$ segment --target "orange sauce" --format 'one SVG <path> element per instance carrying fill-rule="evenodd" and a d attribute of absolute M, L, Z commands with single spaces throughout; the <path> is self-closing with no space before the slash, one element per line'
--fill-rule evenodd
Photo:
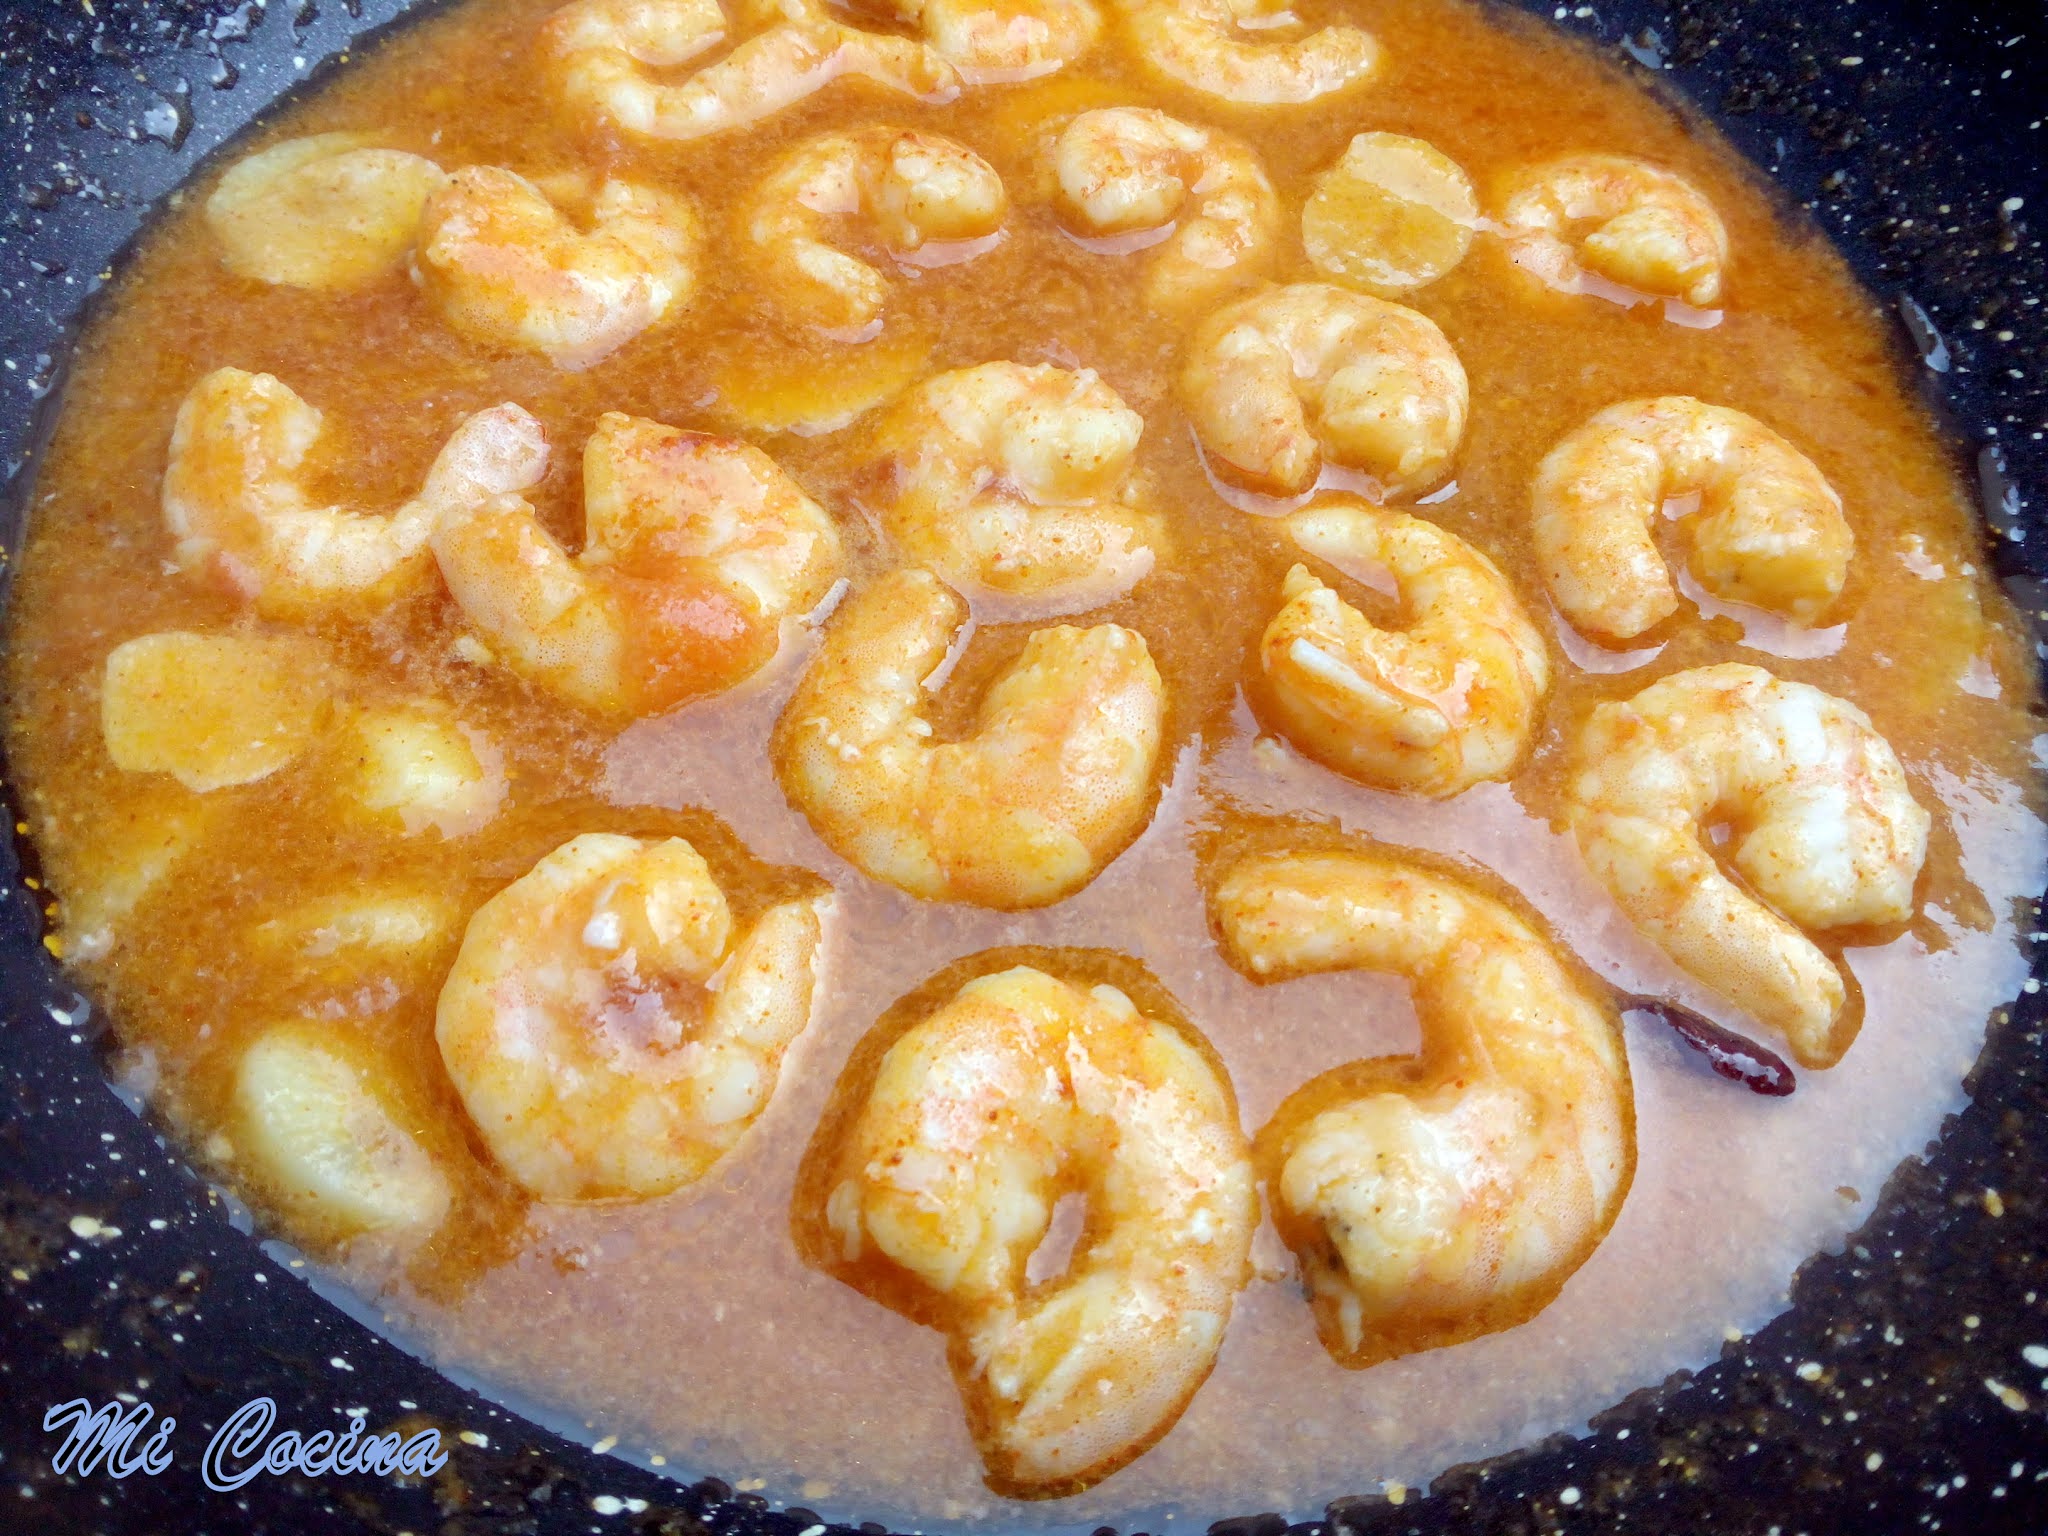
<path fill-rule="evenodd" d="M 191 193 L 152 229 L 84 340 L 38 487 L 7 636 L 8 751 L 53 891 L 84 906 L 165 817 L 199 814 L 197 847 L 77 965 L 154 1084 L 154 1107 L 223 1181 L 239 1180 L 226 1106 L 239 1050 L 279 1017 L 324 1019 L 387 1063 L 394 1110 L 454 1182 L 452 1214 L 417 1252 L 365 1241 L 321 1255 L 416 1347 L 669 1469 L 710 1471 L 830 1513 L 911 1521 L 1126 1521 L 1316 1504 L 1563 1430 L 1774 1315 L 1797 1263 L 1854 1227 L 1889 1172 L 1956 1108 L 1988 1014 L 2024 977 L 2015 929 L 2048 857 L 2030 802 L 2032 681 L 2015 625 L 1981 567 L 1978 524 L 1948 452 L 1903 377 L 1886 318 L 1818 236 L 1781 212 L 1713 132 L 1538 24 L 1452 0 L 1378 0 L 1364 17 L 1391 59 L 1379 83 L 1303 110 L 1223 109 L 1141 72 L 1115 34 L 1062 74 L 925 108 L 843 83 L 756 128 L 678 147 L 589 140 L 558 122 L 529 49 L 551 0 L 474 0 L 414 25 L 281 114 L 266 136 L 361 128 L 443 164 L 613 171 L 685 193 L 705 212 L 712 252 L 691 310 L 580 375 L 468 344 L 442 325 L 404 275 L 344 296 L 267 287 L 226 274 Z M 1622 987 L 1727 1012 L 1631 932 L 1555 828 L 1566 745 L 1591 707 L 1684 666 L 1749 660 L 1856 701 L 1895 747 L 1936 822 L 1918 919 L 1904 935 L 1847 953 L 1868 1005 L 1862 1037 L 1842 1065 L 1769 1102 L 1710 1077 L 1663 1033 L 1630 1025 L 1640 1147 L 1634 1189 L 1608 1239 L 1545 1312 L 1522 1327 L 1350 1374 L 1322 1354 L 1284 1251 L 1268 1228 L 1213 1377 L 1150 1453 L 1083 1496 L 1026 1509 L 987 1491 L 944 1366 L 944 1342 L 802 1262 L 787 1219 L 799 1159 L 843 1066 L 891 1004 L 964 955 L 1008 945 L 1111 948 L 1143 965 L 1217 1049 L 1251 1130 L 1307 1078 L 1353 1058 L 1417 1046 L 1401 988 L 1356 975 L 1251 987 L 1215 951 L 1202 906 L 1202 851 L 1249 817 L 1301 817 L 1457 859 L 1517 893 L 1593 971 Z M 1099 616 L 1144 633 L 1170 695 L 1160 803 L 1145 833 L 1087 890 L 1052 908 L 1016 915 L 921 903 L 869 881 L 822 846 L 776 785 L 767 743 L 804 645 L 731 694 L 615 730 L 458 654 L 459 614 L 441 591 L 320 632 L 347 701 L 442 699 L 503 754 L 505 809 L 473 836 L 407 838 L 336 822 L 328 751 L 259 783 L 202 797 L 113 767 L 100 738 L 98 692 L 106 653 L 139 633 L 253 625 L 241 604 L 175 573 L 156 498 L 178 400 L 213 367 L 273 371 L 329 417 L 316 489 L 369 508 L 404 500 L 457 420 L 506 399 L 537 414 L 557 451 L 535 505 L 570 548 L 580 538 L 578 448 L 603 410 L 726 433 L 792 382 L 858 378 L 877 354 L 915 375 L 997 359 L 1094 367 L 1146 421 L 1138 468 L 1172 535 L 1158 571 Z M 1366 128 L 1426 137 L 1489 190 L 1518 165 L 1575 149 L 1637 153 L 1695 181 L 1722 212 L 1735 252 L 1719 323 L 1684 327 L 1649 306 L 1531 294 L 1488 234 L 1455 271 L 1407 300 L 1441 325 L 1470 373 L 1473 405 L 1452 488 L 1423 511 L 1489 553 L 1550 625 L 1528 550 L 1527 489 L 1540 455 L 1599 407 L 1635 396 L 1685 392 L 1753 413 L 1799 444 L 1840 491 L 1858 540 L 1848 588 L 1824 645 L 1690 607 L 1621 659 L 1552 627 L 1558 676 L 1533 758 L 1515 779 L 1435 804 L 1358 788 L 1261 733 L 1243 698 L 1247 662 L 1293 557 L 1269 522 L 1217 493 L 1171 388 L 1186 325 L 1140 301 L 1145 258 L 1092 252 L 1061 233 L 1042 190 L 1043 120 L 1121 101 L 1155 106 L 1242 135 L 1260 155 L 1286 210 L 1280 279 L 1311 278 L 1295 224 L 1309 181 Z M 336 891 L 422 880 L 475 906 L 578 831 L 686 834 L 748 914 L 819 876 L 836 888 L 818 1011 L 750 1141 L 699 1189 L 637 1205 L 536 1205 L 486 1160 L 434 1050 L 434 1000 L 456 939 L 377 975 L 337 971 L 251 937 L 278 910 Z M 778 325 L 730 218 L 776 154 L 820 130 L 876 120 L 944 132 L 978 149 L 1012 189 L 1007 238 L 971 261 L 897 276 L 875 353 Z M 868 452 L 859 424 L 816 436 L 750 431 L 843 525 L 857 577 L 891 559 L 862 500 Z M 941 734 L 962 721 L 1029 627 L 982 626 L 937 709 Z"/>

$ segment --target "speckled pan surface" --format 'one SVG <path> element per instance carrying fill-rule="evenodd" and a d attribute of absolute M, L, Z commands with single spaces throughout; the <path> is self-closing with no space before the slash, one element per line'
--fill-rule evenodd
<path fill-rule="evenodd" d="M 8 856 L 0 883 L 0 1529 L 128 1531 L 708 1531 L 799 1536 L 816 1522 L 715 1481 L 687 1487 L 524 1422 L 415 1362 L 301 1284 L 103 1085 L 96 1050 L 101 1025 L 41 951 L 37 896 Z M 1794 1310 L 1702 1371 L 1601 1414 L 1590 1435 L 1445 1475 L 1429 1492 L 1340 1500 L 1310 1531 L 1988 1531 L 2048 1529 L 2048 1084 L 2038 992 L 1997 1016 L 1965 1111 L 1925 1163 L 1905 1166 L 1847 1253 L 1815 1259 L 1797 1281 Z M 1980 480 L 1999 566 L 2030 613 L 2048 604 L 2048 255 L 2035 231 L 2048 213 L 2048 25 L 2038 2 L 1994 5 L 1714 3 L 1560 8 L 1563 26 L 1632 56 L 1712 114 L 1794 202 L 1811 208 L 1880 297 L 1899 305 L 1901 348 L 1917 348 Z M 0 12 L 0 292 L 0 543 L 11 550 L 67 337 L 135 230 L 207 153 L 405 7 L 403 0 L 9 1 Z M 412 1488 L 361 1477 L 263 1478 L 228 1496 L 201 1487 L 198 1449 L 225 1415 L 259 1394 L 276 1398 L 282 1425 L 342 1428 L 352 1407 L 381 1427 L 440 1425 L 454 1454 L 442 1475 Z M 122 1481 L 54 1475 L 40 1419 L 50 1403 L 127 1393 L 179 1418 L 173 1469 Z M 1280 1536 L 1281 1518 L 1221 1509 L 1183 1514 L 1162 1532 L 1225 1516 L 1232 1536 Z"/>

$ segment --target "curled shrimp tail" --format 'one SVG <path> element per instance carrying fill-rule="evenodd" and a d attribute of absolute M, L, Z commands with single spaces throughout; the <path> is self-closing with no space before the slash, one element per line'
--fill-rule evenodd
<path fill-rule="evenodd" d="M 1838 496 L 1814 464 L 1780 435 L 1746 414 L 1681 395 L 1625 402 L 1606 408 L 1559 442 L 1540 464 L 1531 493 L 1532 531 L 1539 563 L 1557 604 L 1575 625 L 1606 640 L 1627 641 L 1643 633 L 1678 610 L 1679 589 L 1651 533 L 1661 508 L 1676 497 L 1697 497 L 1699 509 L 1687 518 L 1693 571 L 1707 591 L 1727 601 L 1752 604 L 1809 625 L 1825 614 L 1843 590 L 1855 541 Z"/>
<path fill-rule="evenodd" d="M 962 602 L 924 570 L 905 569 L 884 577 L 843 605 L 785 711 L 778 733 L 780 766 L 787 791 L 828 844 L 871 875 L 920 896 L 1008 908 L 1043 905 L 1081 888 L 1138 833 L 1149 811 L 1163 723 L 1163 687 L 1142 637 L 1116 625 L 1038 630 L 984 697 L 974 731 L 964 740 L 936 744 L 921 713 L 926 681 L 939 668 L 966 614 Z"/>
<path fill-rule="evenodd" d="M 182 568 L 209 574 L 271 616 L 301 619 L 332 611 L 373 609 L 419 587 L 430 576 L 427 543 L 437 523 L 466 504 L 537 483 L 546 465 L 545 439 L 538 422 L 518 406 L 507 403 L 472 416 L 459 425 L 437 456 L 418 495 L 387 514 L 315 502 L 301 483 L 312 453 L 327 431 L 325 417 L 273 375 L 223 367 L 203 378 L 180 404 L 162 489 L 162 509 Z"/>
<path fill-rule="evenodd" d="M 1538 1313 L 1606 1235 L 1632 1179 L 1635 1146 L 1632 1094 L 1617 1021 L 1531 927 L 1497 901 L 1454 879 L 1395 855 L 1287 851 L 1249 855 L 1222 872 L 1211 902 L 1231 960 L 1260 982 L 1349 968 L 1389 972 L 1409 980 L 1425 1036 L 1421 1059 L 1352 1062 L 1310 1082 L 1284 1103 L 1254 1142 L 1282 1235 L 1297 1252 L 1325 1347 L 1351 1368 L 1515 1325 Z"/>
<path fill-rule="evenodd" d="M 1244 26 L 1278 7 L 1239 4 L 1232 0 L 1124 0 L 1127 21 L 1142 58 L 1155 69 L 1178 82 L 1225 101 L 1249 105 L 1293 105 L 1309 102 L 1371 80 L 1382 67 L 1384 51 L 1372 34 L 1348 25 L 1330 26 L 1293 38 L 1260 37 L 1265 28 Z"/>
<path fill-rule="evenodd" d="M 1589 867 L 1639 929 L 1689 972 L 1784 1036 L 1802 1067 L 1830 1067 L 1848 1048 L 1862 1022 L 1843 972 L 1807 931 L 1903 922 L 1913 913 L 1915 883 L 1925 860 L 1930 816 L 1914 799 L 1899 760 L 1859 708 L 1807 685 L 1781 681 L 1759 667 L 1726 664 L 1673 674 L 1628 699 L 1595 708 L 1577 742 L 1566 815 Z M 1706 831 L 1714 823 L 1731 824 L 1730 872 L 1723 869 Z"/>
<path fill-rule="evenodd" d="M 1345 572 L 1385 572 L 1395 583 L 1404 618 L 1382 628 L 1302 565 L 1287 574 L 1280 608 L 1261 639 L 1260 662 L 1266 688 L 1263 704 L 1302 749 L 1340 772 L 1381 787 L 1441 797 L 1512 773 L 1527 751 L 1550 679 L 1545 643 L 1504 577 L 1480 551 L 1420 518 L 1363 503 L 1332 500 L 1288 517 L 1285 525 L 1299 547 Z"/>
<path fill-rule="evenodd" d="M 1229 1084 L 1199 1036 L 1140 1010 L 1121 989 L 1066 980 L 1033 965 L 980 974 L 840 1085 L 848 1116 L 821 1124 L 805 1177 L 814 1181 L 824 1264 L 870 1296 L 948 1333 L 951 1364 L 994 1487 L 1018 1497 L 1048 1497 L 1089 1484 L 1131 1460 L 1168 1430 L 1211 1370 L 1236 1294 L 1245 1283 L 1257 1198 Z M 1061 1278 L 1033 1283 L 1028 1265 L 1068 1193 L 1087 1201 L 1087 1227 Z"/>
<path fill-rule="evenodd" d="M 656 79 L 649 70 L 687 65 L 726 39 L 725 15 L 712 0 L 581 0 L 543 29 L 542 50 L 555 72 L 563 99 L 579 114 L 634 137 L 683 142 L 761 122 L 843 78 L 863 79 L 885 90 L 930 103 L 950 102 L 960 91 L 960 74 L 928 44 L 912 39 L 870 33 L 832 20 L 817 5 L 752 6 L 765 28 L 742 40 L 725 55 L 678 83 Z"/>

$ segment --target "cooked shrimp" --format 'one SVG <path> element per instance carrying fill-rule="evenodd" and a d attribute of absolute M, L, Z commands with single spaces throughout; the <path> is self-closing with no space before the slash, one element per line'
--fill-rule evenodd
<path fill-rule="evenodd" d="M 1661 505 L 1675 497 L 1697 496 L 1697 516 L 1689 518 L 1694 573 L 1707 591 L 1726 600 L 1756 605 L 1811 625 L 1841 593 L 1854 542 L 1838 496 L 1811 461 L 1775 432 L 1747 414 L 1680 396 L 1626 402 L 1606 408 L 1558 444 L 1540 464 L 1532 491 L 1533 536 L 1538 560 L 1559 608 L 1578 628 L 1612 640 L 1631 640 L 1677 610 L 1678 592 L 1650 531 Z"/>
<path fill-rule="evenodd" d="M 162 509 L 182 568 L 209 574 L 275 618 L 302 618 L 337 609 L 376 607 L 432 578 L 427 541 L 437 517 L 459 502 L 522 490 L 538 481 L 546 458 L 540 424 L 516 405 L 504 404 L 465 418 L 439 452 L 418 496 L 387 516 L 334 505 L 316 506 L 300 482 L 300 470 L 327 428 L 324 416 L 274 376 L 221 367 L 204 377 L 187 395 L 176 417 L 162 489 Z"/>
<path fill-rule="evenodd" d="M 902 569 L 884 576 L 843 605 L 786 708 L 779 728 L 778 763 L 785 791 L 828 844 L 869 875 L 918 896 L 1013 909 L 1054 902 L 1087 884 L 1140 830 L 1147 816 L 1161 740 L 1164 688 L 1142 636 L 1116 625 L 1039 630 L 983 700 L 974 736 L 938 744 L 919 712 L 924 688 L 946 657 L 966 614 L 962 601 L 924 570 Z"/>
<path fill-rule="evenodd" d="M 649 1198 L 697 1181 L 732 1151 L 775 1091 L 783 1056 L 809 1022 L 821 934 L 819 911 L 810 900 L 772 905 L 737 939 L 725 896 L 697 849 L 681 837 L 652 842 L 609 834 L 584 834 L 558 848 L 475 912 L 439 1000 L 435 1033 L 448 1073 L 491 1154 L 525 1189 L 546 1200 Z"/>
<path fill-rule="evenodd" d="M 1244 1286 L 1257 1207 L 1254 1180 L 1229 1083 L 1201 1041 L 1142 1014 L 1114 986 L 1083 987 L 1022 966 L 978 978 L 892 1044 L 826 1176 L 823 1214 L 832 1267 L 863 1291 L 949 1334 L 952 1369 L 995 1487 L 1040 1495 L 1099 1479 L 1141 1452 L 1169 1429 L 1212 1368 L 1237 1292 Z M 1086 1199 L 1086 1230 L 1063 1275 L 1039 1282 L 1028 1267 L 1063 1195 Z"/>
<path fill-rule="evenodd" d="M 855 332 L 877 318 L 887 297 L 888 281 L 873 265 L 835 246 L 832 236 L 841 220 L 864 220 L 890 254 L 901 260 L 930 260 L 969 253 L 1001 229 L 1009 201 L 1001 180 L 987 162 L 965 146 L 937 135 L 880 126 L 815 138 L 784 156 L 752 195 L 741 220 L 767 278 L 773 301 L 830 326 Z"/>
<path fill-rule="evenodd" d="M 1144 420 L 1091 371 L 997 362 L 937 375 L 903 397 L 877 428 L 875 446 L 890 464 L 881 507 L 884 526 L 898 546 L 963 592 L 1000 599 L 1015 617 L 1086 611 L 1123 594 L 1150 571 L 1165 535 L 1161 517 L 1132 505 L 1132 463 Z"/>
<path fill-rule="evenodd" d="M 1562 963 L 1549 944 L 1508 908 L 1465 884 L 1396 857 L 1366 853 L 1288 852 L 1249 856 L 1226 871 L 1214 895 L 1214 912 L 1232 960 L 1259 982 L 1346 968 L 1388 972 L 1409 980 L 1425 1043 L 1420 1057 L 1362 1060 L 1321 1075 L 1290 1096 L 1255 1142 L 1280 1232 L 1297 1254 L 1325 1348 L 1351 1368 L 1517 1325 L 1543 1309 L 1607 1233 L 1631 1181 L 1635 1150 L 1632 1089 L 1617 1019 Z"/>
<path fill-rule="evenodd" d="M 1147 273 L 1146 300 L 1153 307 L 1177 307 L 1201 302 L 1268 267 L 1277 244 L 1279 216 L 1276 196 L 1254 153 L 1240 141 L 1148 109 L 1117 107 L 1084 112 L 1063 130 L 1052 151 L 1058 209 L 1074 229 L 1089 236 L 1120 236 L 1155 230 L 1170 230 Z"/>
<path fill-rule="evenodd" d="M 446 1213 L 451 1197 L 444 1173 L 388 1106 L 376 1078 L 392 1069 L 364 1059 L 368 1053 L 334 1037 L 330 1029 L 294 1022 L 271 1027 L 244 1051 L 234 1076 L 235 1151 L 268 1194 L 289 1209 L 304 1226 L 337 1240 L 373 1229 L 431 1229 Z"/>
<path fill-rule="evenodd" d="M 1623 156 L 1590 154 L 1565 157 L 1527 169 L 1516 178 L 1499 219 L 1513 260 L 1552 287 L 1568 292 L 1579 291 L 1587 271 L 1637 292 L 1708 309 L 1720 301 L 1729 248 L 1726 231 L 1711 202 L 1688 181 L 1646 162 Z"/>
<path fill-rule="evenodd" d="M 695 285 L 701 226 L 690 205 L 663 192 L 617 180 L 606 180 L 589 203 L 589 232 L 578 230 L 535 184 L 509 170 L 485 166 L 460 170 L 428 201 L 422 216 L 415 269 L 424 292 L 457 331 L 486 345 L 538 352 L 566 370 L 587 368 L 684 305 Z M 560 190 L 579 190 L 566 180 Z"/>
<path fill-rule="evenodd" d="M 1442 797 L 1511 774 L 1527 747 L 1551 675 L 1543 639 L 1500 572 L 1480 551 L 1449 533 L 1408 514 L 1347 500 L 1329 502 L 1285 519 L 1296 545 L 1368 585 L 1382 573 L 1392 581 L 1405 618 L 1404 628 L 1379 628 L 1301 564 L 1285 577 L 1282 608 L 1264 631 L 1259 655 L 1273 713 L 1296 745 L 1338 771 L 1384 788 Z"/>
<path fill-rule="evenodd" d="M 1859 708 L 1824 692 L 1739 663 L 1674 673 L 1627 700 L 1595 708 L 1579 738 L 1567 791 L 1568 819 L 1590 869 L 1637 927 L 1688 972 L 1785 1036 L 1802 1066 L 1829 1067 L 1847 1050 L 1859 1025 L 1836 964 L 1802 931 L 1905 922 L 1914 912 L 1914 886 L 1925 858 L 1930 818 L 1913 797 L 1898 758 Z M 1727 858 L 1743 882 L 1724 872 L 1707 833 L 1718 824 L 1732 829 Z"/>
<path fill-rule="evenodd" d="M 1301 283 L 1271 289 L 1228 305 L 1204 322 L 1189 345 L 1181 377 L 1182 392 L 1202 443 L 1219 473 L 1263 491 L 1293 495 L 1313 487 L 1323 459 L 1368 473 L 1389 496 L 1423 490 L 1444 476 L 1463 434 L 1468 403 L 1468 381 L 1457 355 L 1434 323 L 1414 310 L 1322 283 Z"/>
<path fill-rule="evenodd" d="M 539 48 L 571 113 L 631 136 L 672 141 L 688 140 L 762 121 L 842 78 L 862 78 L 895 93 L 934 103 L 952 100 L 960 88 L 960 75 L 933 47 L 921 41 L 861 31 L 829 18 L 820 0 L 736 0 L 751 34 L 720 59 L 676 83 L 656 76 L 693 62 L 728 38 L 728 22 L 719 0 L 577 0 L 553 15 L 542 29 Z"/>
<path fill-rule="evenodd" d="M 106 661 L 100 701 L 103 742 L 116 767 L 128 773 L 164 773 L 197 794 L 257 782 L 287 767 L 309 747 L 326 701 L 316 662 L 305 648 L 284 637 L 163 631 L 138 637 L 116 646 Z"/>
<path fill-rule="evenodd" d="M 782 622 L 814 607 L 837 576 L 841 555 L 835 523 L 765 453 L 744 444 L 613 412 L 600 416 L 583 455 L 585 542 L 573 559 L 543 528 L 530 504 L 511 494 L 479 501 L 441 519 L 431 539 L 441 573 L 467 620 L 515 671 L 549 692 L 601 714 L 646 715 L 737 684 L 777 653 Z"/>
<path fill-rule="evenodd" d="M 1302 35 L 1276 39 L 1272 32 L 1295 21 L 1284 0 L 1123 0 L 1124 15 L 1141 59 L 1166 76 L 1226 102 L 1251 105 L 1304 103 L 1370 80 L 1381 68 L 1384 52 L 1372 34 L 1348 25 L 1329 26 Z"/>
<path fill-rule="evenodd" d="M 237 162 L 225 173 L 204 206 L 206 222 L 221 246 L 223 263 L 234 273 L 270 284 L 321 290 L 353 289 L 398 270 L 413 247 L 423 206 L 446 177 L 433 160 L 378 145 L 370 134 L 327 133 L 283 141 Z"/>
<path fill-rule="evenodd" d="M 955 68 L 962 82 L 969 85 L 1022 82 L 1052 73 L 1089 51 L 1101 31 L 1101 15 L 1092 0 L 889 0 L 888 10 L 919 28 L 936 53 Z"/>

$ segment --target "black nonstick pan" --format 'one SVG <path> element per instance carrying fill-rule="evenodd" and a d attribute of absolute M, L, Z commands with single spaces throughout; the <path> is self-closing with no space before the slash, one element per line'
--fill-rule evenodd
<path fill-rule="evenodd" d="M 46 953 L 32 849 L 16 842 L 0 866 L 0 1531 L 500 1533 L 610 1531 L 850 1536 L 712 1478 L 690 1484 L 592 1450 L 566 1423 L 543 1429 L 408 1356 L 360 1320 L 361 1304 L 317 1290 L 287 1252 L 260 1243 L 241 1211 L 196 1179 L 105 1082 L 99 1050 L 106 1026 Z M 1590 1432 L 1447 1473 L 1426 1492 L 1338 1499 L 1300 1535 L 1474 1531 L 2048 1531 L 2048 1085 L 2042 996 L 2032 983 L 1995 1020 L 1964 1111 L 1925 1157 L 1898 1170 L 1867 1227 L 1798 1276 L 1791 1311 L 1696 1374 L 1649 1388 L 1598 1417 Z M 2023 613 L 2048 618 L 2048 255 L 2037 232 L 2048 218 L 2048 13 L 2039 0 L 1686 0 L 1671 6 L 1607 0 L 1539 8 L 1712 116 L 1897 314 L 1901 365 L 1918 371 L 1953 431 L 1960 463 L 1982 488 L 1987 548 Z M 0 560 L 16 547 L 71 337 L 138 230 L 213 149 L 409 7 L 396 0 L 0 0 Z M 225 1493 L 205 1486 L 200 1451 L 228 1415 L 267 1396 L 282 1427 L 344 1431 L 354 1409 L 376 1430 L 440 1430 L 448 1463 L 425 1477 L 263 1475 Z M 56 1470 L 46 1411 L 76 1399 L 147 1404 L 178 1421 L 165 1471 Z M 1223 1508 L 1186 1512 L 1154 1529 L 1283 1536 L 1288 1516 Z"/>

